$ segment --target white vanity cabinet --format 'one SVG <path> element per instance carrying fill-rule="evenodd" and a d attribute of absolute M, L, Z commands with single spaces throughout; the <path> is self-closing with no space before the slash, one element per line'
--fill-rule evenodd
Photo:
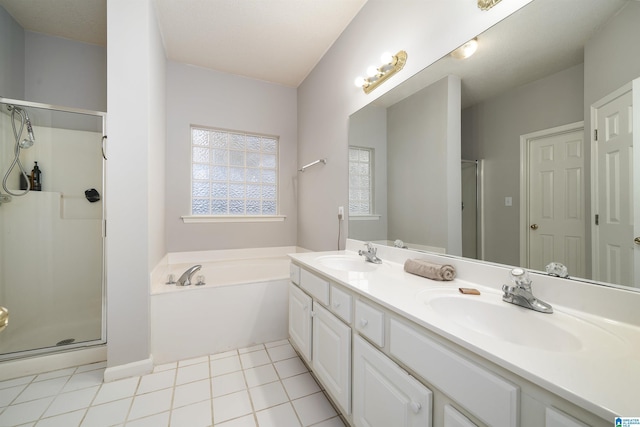
<path fill-rule="evenodd" d="M 313 306 L 313 326 L 312 365 L 314 373 L 318 376 L 335 401 L 341 408 L 342 412 L 347 415 L 351 413 L 351 329 L 326 309 L 314 301 Z"/>
<path fill-rule="evenodd" d="M 432 392 L 378 350 L 368 343 L 358 335 L 354 336 L 353 359 L 354 372 L 353 379 L 353 421 L 356 427 L 430 427 L 432 422 Z"/>
<path fill-rule="evenodd" d="M 310 363 L 312 355 L 311 351 L 312 347 L 312 298 L 293 284 L 289 284 L 289 334 L 290 338 L 306 361 Z"/>

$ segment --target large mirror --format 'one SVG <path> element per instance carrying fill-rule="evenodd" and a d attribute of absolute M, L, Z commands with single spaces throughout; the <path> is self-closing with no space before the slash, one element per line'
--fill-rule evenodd
<path fill-rule="evenodd" d="M 627 286 L 640 286 L 640 266 L 634 269 L 634 255 L 640 248 L 634 241 L 640 225 L 633 208 L 632 99 L 631 82 L 640 76 L 640 57 L 637 53 L 637 42 L 640 38 L 640 2 L 632 0 L 536 0 L 477 37 L 478 51 L 466 60 L 448 55 L 349 117 L 349 238 L 438 252 L 543 271 L 549 262 L 565 263 L 571 278 Z M 597 127 L 599 134 L 597 142 L 593 133 Z"/>

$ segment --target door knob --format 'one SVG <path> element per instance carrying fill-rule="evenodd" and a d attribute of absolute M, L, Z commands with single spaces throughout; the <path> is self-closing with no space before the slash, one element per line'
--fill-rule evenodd
<path fill-rule="evenodd" d="M 634 242 L 636 245 L 640 245 L 640 237 L 636 237 L 634 240 Z"/>
<path fill-rule="evenodd" d="M 536 230 L 538 229 L 538 225 L 537 224 L 534 224 L 530 225 L 530 227 L 532 230 Z"/>

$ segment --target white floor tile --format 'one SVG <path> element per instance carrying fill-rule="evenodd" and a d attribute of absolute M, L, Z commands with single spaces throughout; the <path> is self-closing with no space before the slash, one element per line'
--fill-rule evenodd
<path fill-rule="evenodd" d="M 14 403 L 19 403 L 57 395 L 63 388 L 69 379 L 69 377 L 63 377 L 37 382 L 33 382 L 27 386 L 21 394 L 15 399 Z"/>
<path fill-rule="evenodd" d="M 261 411 L 256 412 L 259 427 L 300 427 L 301 425 L 290 403 L 287 403 Z"/>
<path fill-rule="evenodd" d="M 43 416 L 48 417 L 54 416 L 86 408 L 88 408 L 97 392 L 100 386 L 95 386 L 93 387 L 57 395 Z"/>
<path fill-rule="evenodd" d="M 218 353 L 209 356 L 211 361 L 235 356 L 239 355 L 237 350 L 232 350 L 230 351 L 229 351 Z"/>
<path fill-rule="evenodd" d="M 136 394 L 142 394 L 172 387 L 174 386 L 176 371 L 174 370 L 169 370 L 145 375 L 140 378 L 140 383 L 136 392 Z"/>
<path fill-rule="evenodd" d="M 275 368 L 279 375 L 282 379 L 286 378 L 306 372 L 307 372 L 307 369 L 303 362 L 298 358 L 285 359 L 287 360 L 279 361 L 274 363 Z"/>
<path fill-rule="evenodd" d="M 272 382 L 277 381 L 279 378 L 272 364 L 268 364 L 254 368 L 244 370 L 244 374 L 246 379 L 247 384 L 249 387 L 253 387 L 265 384 Z"/>
<path fill-rule="evenodd" d="M 76 366 L 71 368 L 63 369 L 49 372 L 37 375 L 33 382 L 40 381 L 62 377 L 69 377 L 77 370 Z"/>
<path fill-rule="evenodd" d="M 279 381 L 252 388 L 249 390 L 255 412 L 287 402 L 289 400 L 281 383 Z"/>
<path fill-rule="evenodd" d="M 169 423 L 170 413 L 169 411 L 139 419 L 127 422 L 125 427 L 168 427 Z"/>
<path fill-rule="evenodd" d="M 271 361 L 266 351 L 264 349 L 256 351 L 249 353 L 241 354 L 240 357 L 243 369 L 246 369 L 264 365 L 271 363 Z"/>
<path fill-rule="evenodd" d="M 249 414 L 252 412 L 251 402 L 250 401 L 248 392 L 245 390 L 219 397 L 213 398 L 213 406 L 214 422 L 218 423 Z"/>
<path fill-rule="evenodd" d="M 211 400 L 211 385 L 209 379 L 208 379 L 198 381 L 175 387 L 172 407 L 176 408 L 193 404 L 198 402 Z"/>
<path fill-rule="evenodd" d="M 31 382 L 35 377 L 36 376 L 26 376 L 28 377 L 23 377 L 7 380 L 0 382 L 0 389 L 2 389 L 14 387 L 20 385 L 25 385 Z"/>
<path fill-rule="evenodd" d="M 38 427 L 78 427 L 82 421 L 87 408 L 83 408 L 83 409 L 55 416 L 48 418 L 44 418 L 37 422 L 36 425 Z"/>
<path fill-rule="evenodd" d="M 239 356 L 234 356 L 221 359 L 217 359 L 210 362 L 211 374 L 213 376 L 221 375 L 241 370 L 242 368 L 240 361 Z"/>
<path fill-rule="evenodd" d="M 3 389 L 0 389 L 0 408 L 7 406 L 28 386 L 25 384 Z"/>
<path fill-rule="evenodd" d="M 155 366 L 154 365 L 153 373 L 155 373 L 178 368 L 177 367 L 177 362 L 172 362 L 170 363 L 163 364 Z"/>
<path fill-rule="evenodd" d="M 102 362 L 99 362 L 80 366 L 76 369 L 75 374 L 94 370 L 102 369 L 103 371 L 107 366 L 106 360 Z"/>
<path fill-rule="evenodd" d="M 203 356 L 201 357 L 193 358 L 185 360 L 179 361 L 178 364 L 179 367 L 187 366 L 201 363 L 205 363 L 209 362 L 209 360 L 208 356 Z"/>
<path fill-rule="evenodd" d="M 201 380 L 210 378 L 210 368 L 208 363 L 201 363 L 199 364 L 186 366 L 184 367 L 179 367 L 177 371 L 176 381 L 176 385 L 179 385 Z"/>
<path fill-rule="evenodd" d="M 287 344 L 289 344 L 289 341 L 286 339 L 282 340 L 272 342 L 266 343 L 265 342 L 265 346 L 267 349 L 270 348 L 275 347 Z"/>
<path fill-rule="evenodd" d="M 63 389 L 63 392 L 78 390 L 103 384 L 104 371 L 104 367 L 99 369 L 73 374 Z"/>
<path fill-rule="evenodd" d="M 322 392 L 321 392 L 292 401 L 293 405 L 300 419 L 305 427 L 336 416 L 337 414 L 335 410 L 326 397 Z"/>
<path fill-rule="evenodd" d="M 129 416 L 127 420 L 132 420 L 167 411 L 171 409 L 171 404 L 173 389 L 165 389 L 145 394 L 135 396 Z"/>
<path fill-rule="evenodd" d="M 0 425 L 5 426 L 15 426 L 29 422 L 36 421 L 44 412 L 54 398 L 52 397 L 48 397 L 30 401 L 29 402 L 12 405 L 6 408 L 0 416 Z"/>
<path fill-rule="evenodd" d="M 213 397 L 221 396 L 246 389 L 246 385 L 244 377 L 241 371 L 231 373 L 214 377 L 211 380 L 212 385 Z"/>
<path fill-rule="evenodd" d="M 279 346 L 267 349 L 270 358 L 274 362 L 291 358 L 297 357 L 297 354 L 293 347 L 289 344 Z"/>
<path fill-rule="evenodd" d="M 330 419 L 319 423 L 312 426 L 315 427 L 345 427 L 345 424 L 344 424 L 339 416 Z"/>
<path fill-rule="evenodd" d="M 132 399 L 130 398 L 90 407 L 81 425 L 83 427 L 105 427 L 123 423 L 127 415 Z"/>
<path fill-rule="evenodd" d="M 256 427 L 255 419 L 253 414 L 249 415 L 238 418 L 228 421 L 214 424 L 214 427 Z"/>
<path fill-rule="evenodd" d="M 134 377 L 106 383 L 101 386 L 95 399 L 92 405 L 97 405 L 134 396 L 140 377 Z"/>
<path fill-rule="evenodd" d="M 238 349 L 238 353 L 241 354 L 243 354 L 257 351 L 262 350 L 264 350 L 264 345 L 260 344 L 258 345 L 252 346 L 244 348 Z"/>
<path fill-rule="evenodd" d="M 320 391 L 320 388 L 309 372 L 283 379 L 282 382 L 288 395 L 291 400 L 297 399 Z"/>
<path fill-rule="evenodd" d="M 206 401 L 172 410 L 170 426 L 173 427 L 208 427 L 212 425 L 211 406 L 211 401 Z"/>

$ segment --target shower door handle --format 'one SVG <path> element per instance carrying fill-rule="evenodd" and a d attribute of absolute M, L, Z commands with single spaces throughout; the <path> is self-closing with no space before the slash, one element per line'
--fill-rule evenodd
<path fill-rule="evenodd" d="M 7 309 L 4 307 L 0 307 L 0 332 L 1 332 L 5 329 L 8 324 L 9 317 L 9 313 Z"/>

